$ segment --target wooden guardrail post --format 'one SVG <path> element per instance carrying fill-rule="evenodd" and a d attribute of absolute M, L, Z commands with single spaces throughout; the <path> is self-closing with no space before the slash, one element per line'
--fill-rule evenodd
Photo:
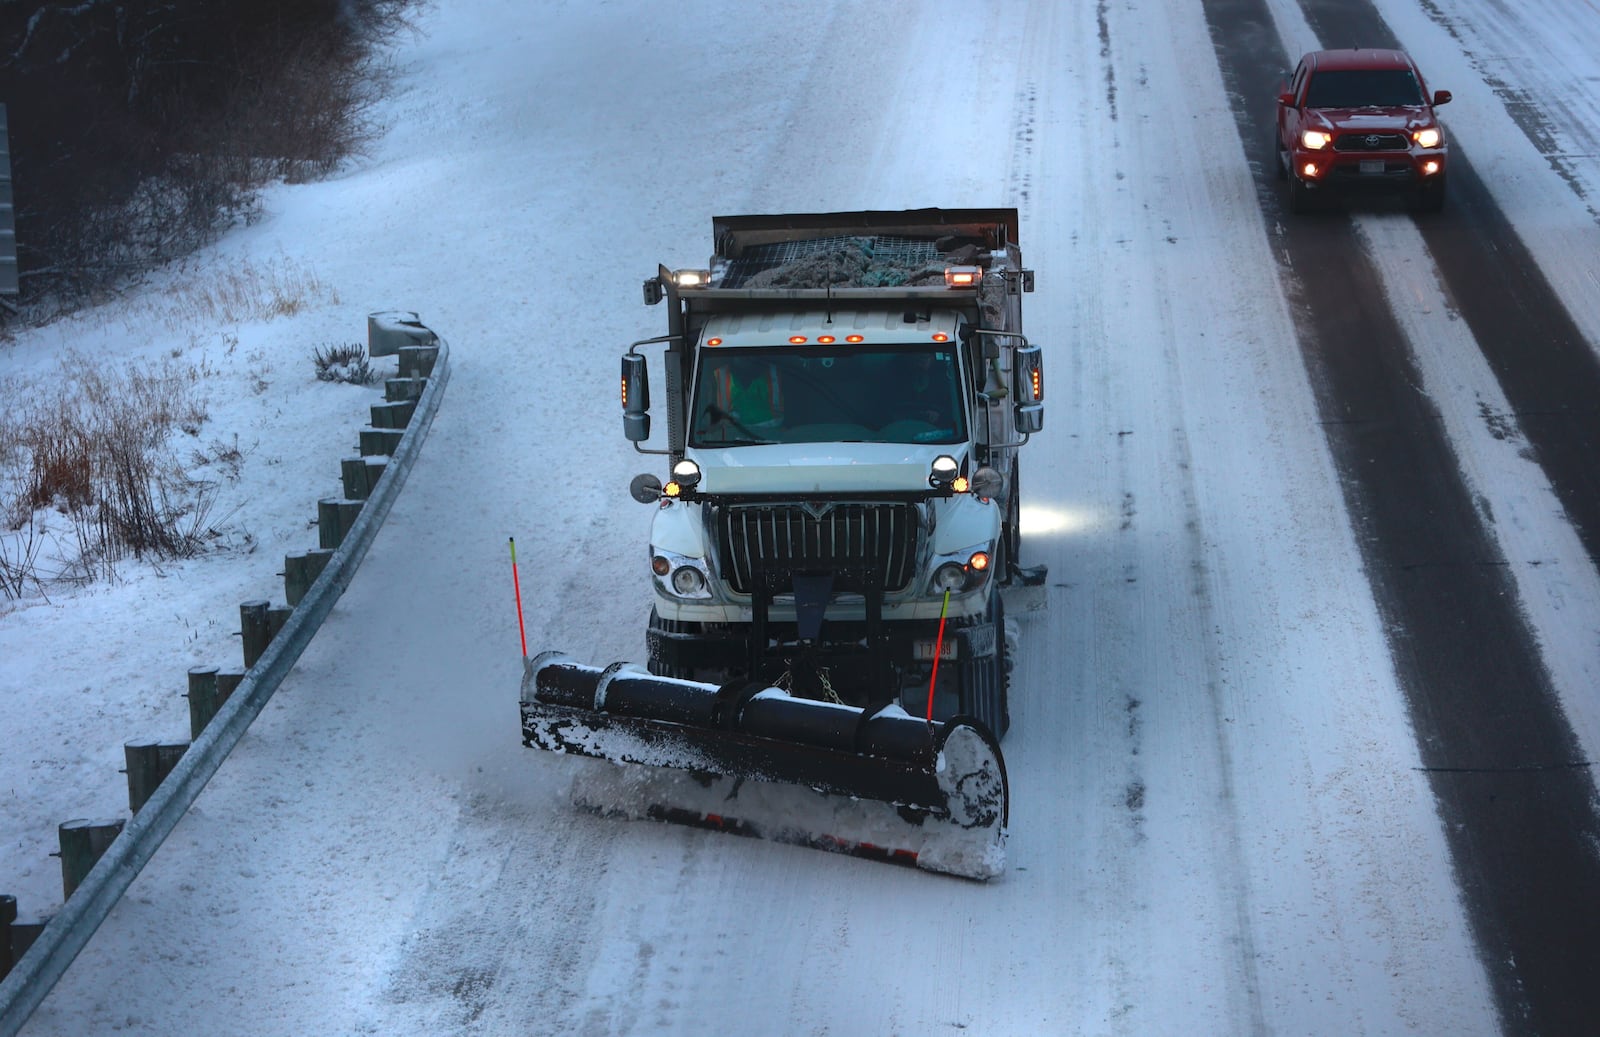
<path fill-rule="evenodd" d="M 13 965 L 22 958 L 28 949 L 36 940 L 50 920 L 51 915 L 20 914 L 10 925 L 6 940 Z"/>
<path fill-rule="evenodd" d="M 348 457 L 341 460 L 341 475 L 345 499 L 354 500 L 367 500 L 387 467 L 388 455 Z"/>
<path fill-rule="evenodd" d="M 286 602 L 291 608 L 298 605 L 325 567 L 333 552 L 327 549 L 318 549 L 286 554 L 284 574 Z"/>
<path fill-rule="evenodd" d="M 9 894 L 0 894 L 0 979 L 4 978 L 9 972 L 14 962 L 11 949 L 11 928 L 17 917 L 16 897 Z"/>
<path fill-rule="evenodd" d="M 374 428 L 389 429 L 404 429 L 415 411 L 416 401 L 390 401 L 370 406 L 371 423 Z"/>
<path fill-rule="evenodd" d="M 270 606 L 267 611 L 268 643 L 279 634 L 292 614 L 292 609 L 287 606 Z"/>
<path fill-rule="evenodd" d="M 64 897 L 69 897 L 87 875 L 95 863 L 121 832 L 125 823 L 122 819 L 96 821 L 78 819 L 61 823 L 58 828 Z"/>
<path fill-rule="evenodd" d="M 340 498 L 325 498 L 318 501 L 318 519 L 320 547 L 329 550 L 337 549 L 341 544 L 359 516 L 363 501 Z"/>
<path fill-rule="evenodd" d="M 164 742 L 152 737 L 124 742 L 130 813 L 137 813 L 176 764 L 188 747 L 188 742 Z M 191 727 L 193 727 L 193 716 L 191 703 Z"/>
<path fill-rule="evenodd" d="M 240 604 L 241 626 L 241 634 L 243 641 L 243 658 L 246 669 L 251 668 L 264 652 L 269 641 L 267 613 L 269 602 L 262 600 L 252 600 Z"/>
<path fill-rule="evenodd" d="M 385 399 L 389 401 L 416 400 L 420 398 L 427 384 L 427 378 L 402 377 L 385 379 Z"/>
<path fill-rule="evenodd" d="M 191 739 L 198 737 L 215 714 L 220 705 L 217 677 L 220 668 L 213 666 L 198 666 L 189 668 L 186 696 L 189 704 Z"/>
<path fill-rule="evenodd" d="M 398 374 L 405 378 L 426 378 L 430 376 L 439 353 L 439 347 L 435 345 L 402 346 L 397 350 L 398 366 Z"/>
<path fill-rule="evenodd" d="M 404 429 L 367 428 L 359 432 L 359 453 L 363 456 L 392 456 L 404 435 Z"/>

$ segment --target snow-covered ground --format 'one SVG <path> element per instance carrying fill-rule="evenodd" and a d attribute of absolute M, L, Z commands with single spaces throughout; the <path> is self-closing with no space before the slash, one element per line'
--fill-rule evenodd
<path fill-rule="evenodd" d="M 1198 4 L 972 5 L 809 3 L 578 4 L 440 0 L 395 57 L 401 72 L 376 150 L 330 181 L 272 190 L 264 219 L 127 299 L 4 346 L 6 393 L 54 384 L 66 353 L 193 366 L 211 417 L 194 444 L 238 443 L 239 473 L 219 472 L 226 551 L 157 568 L 123 562 L 112 581 L 1 606 L 0 886 L 33 915 L 59 904 L 58 822 L 126 815 L 121 746 L 135 737 L 186 738 L 185 670 L 238 663 L 238 602 L 281 595 L 282 554 L 317 545 L 313 520 L 380 391 L 316 381 L 312 350 L 362 340 L 369 311 L 411 309 L 452 344 L 453 376 L 421 460 L 352 585 L 290 678 L 23 1033 L 704 1034 L 1496 1033 L 1495 1015 L 1303 367 L 1279 273 Z M 663 332 L 637 287 L 657 266 L 703 264 L 713 214 L 930 206 L 1017 206 L 1038 292 L 1025 299 L 1028 333 L 1047 348 L 1048 422 L 1024 456 L 1028 558 L 1051 566 L 1050 612 L 1025 621 L 1006 752 L 1013 794 L 1008 872 L 984 886 L 771 844 L 577 814 L 564 801 L 571 762 L 521 747 L 516 702 L 520 663 L 507 537 L 516 537 L 530 649 L 561 648 L 597 663 L 641 657 L 648 511 L 626 497 L 627 478 L 655 466 L 623 440 L 615 399 L 616 357 L 630 341 Z M 1461 0 L 1441 28 L 1431 4 L 1384 0 L 1384 16 L 1457 100 L 1442 114 L 1586 332 L 1600 338 L 1594 147 L 1587 147 L 1600 19 L 1557 0 L 1522 5 L 1520 23 L 1492 0 Z M 1600 582 L 1535 466 L 1480 417 L 1509 410 L 1448 304 L 1408 217 L 1360 215 L 1469 479 L 1494 512 L 1528 612 L 1588 758 L 1600 756 L 1596 661 Z M 194 293 L 248 266 L 259 285 L 292 284 L 308 305 L 291 317 L 214 316 Z M 1548 160 L 1504 112 L 1510 95 L 1565 100 L 1543 112 L 1560 158 Z M 1288 51 L 1313 45 L 1293 3 L 1272 4 Z"/>

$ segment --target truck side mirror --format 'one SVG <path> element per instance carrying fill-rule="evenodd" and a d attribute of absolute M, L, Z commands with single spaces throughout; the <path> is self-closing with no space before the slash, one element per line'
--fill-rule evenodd
<path fill-rule="evenodd" d="M 1013 393 L 1015 420 L 1018 430 L 1026 434 L 1036 433 L 1042 430 L 1043 416 L 1043 392 L 1042 349 L 1035 344 L 1016 348 L 1013 363 Z"/>
<path fill-rule="evenodd" d="M 645 357 L 630 353 L 621 357 L 621 391 L 625 436 L 629 441 L 637 443 L 647 441 L 650 433 L 649 396 L 647 365 Z"/>
<path fill-rule="evenodd" d="M 1278 97 L 1278 105 L 1285 107 L 1294 107 L 1294 95 L 1290 92 L 1281 92 Z"/>
<path fill-rule="evenodd" d="M 1451 92 L 1447 90 L 1439 90 L 1434 93 L 1433 105 L 1436 106 L 1444 105 L 1452 100 L 1453 96 Z"/>

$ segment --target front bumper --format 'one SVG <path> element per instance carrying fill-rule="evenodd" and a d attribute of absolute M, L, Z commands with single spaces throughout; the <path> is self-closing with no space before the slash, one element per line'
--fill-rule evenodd
<path fill-rule="evenodd" d="M 1292 174 L 1308 186 L 1343 191 L 1376 191 L 1412 189 L 1444 179 L 1448 165 L 1447 152 L 1438 149 L 1430 150 L 1415 148 L 1407 152 L 1387 152 L 1383 153 L 1297 150 L 1292 153 Z"/>

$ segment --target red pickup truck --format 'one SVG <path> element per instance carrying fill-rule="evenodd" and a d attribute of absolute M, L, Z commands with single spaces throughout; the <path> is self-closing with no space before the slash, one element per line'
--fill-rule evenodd
<path fill-rule="evenodd" d="M 1305 212 L 1319 199 L 1336 192 L 1372 189 L 1406 192 L 1417 211 L 1438 212 L 1444 204 L 1448 152 L 1434 108 L 1451 100 L 1450 91 L 1429 92 L 1417 66 L 1407 54 L 1399 50 L 1357 48 L 1308 52 L 1282 87 L 1277 102 L 1274 142 L 1278 178 L 1288 180 L 1290 211 Z"/>

